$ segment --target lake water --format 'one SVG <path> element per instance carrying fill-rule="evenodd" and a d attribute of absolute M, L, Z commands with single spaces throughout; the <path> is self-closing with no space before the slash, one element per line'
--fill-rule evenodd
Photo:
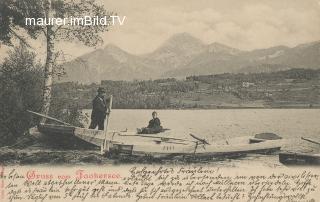
<path fill-rule="evenodd" d="M 178 136 L 188 136 L 189 133 L 193 133 L 208 140 L 210 142 L 237 137 L 252 136 L 258 133 L 269 132 L 277 134 L 287 140 L 282 149 L 309 152 L 320 152 L 320 146 L 301 140 L 301 137 L 308 137 L 316 140 L 320 140 L 320 109 L 223 109 L 219 110 L 157 110 L 159 117 L 164 128 L 170 128 L 172 133 Z M 141 127 L 146 126 L 151 117 L 152 110 L 124 110 L 118 109 L 112 111 L 109 121 L 109 125 L 108 130 L 120 131 L 125 129 L 132 130 Z M 252 161 L 272 164 L 276 164 L 278 156 L 258 156 L 250 156 L 239 161 L 246 162 L 244 161 L 253 162 Z M 90 110 L 83 111 L 89 116 Z"/>

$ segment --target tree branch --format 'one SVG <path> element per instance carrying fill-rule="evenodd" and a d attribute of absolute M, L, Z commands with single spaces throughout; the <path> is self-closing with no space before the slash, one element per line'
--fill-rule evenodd
<path fill-rule="evenodd" d="M 19 38 L 17 39 L 29 48 L 34 49 L 26 40 L 23 36 L 18 35 L 13 29 L 9 28 L 10 33 L 11 33 L 17 38 Z"/>
<path fill-rule="evenodd" d="M 64 26 L 63 25 L 59 25 L 61 26 L 58 26 L 54 32 L 55 35 L 59 30 L 60 29 Z"/>
<path fill-rule="evenodd" d="M 47 37 L 47 33 L 45 29 L 43 27 L 41 30 L 45 36 L 46 37 Z"/>

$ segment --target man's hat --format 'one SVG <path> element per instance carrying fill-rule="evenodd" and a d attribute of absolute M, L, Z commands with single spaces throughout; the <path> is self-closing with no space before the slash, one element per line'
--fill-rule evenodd
<path fill-rule="evenodd" d="M 99 87 L 97 91 L 99 93 L 105 93 L 106 92 L 104 88 L 103 87 Z"/>

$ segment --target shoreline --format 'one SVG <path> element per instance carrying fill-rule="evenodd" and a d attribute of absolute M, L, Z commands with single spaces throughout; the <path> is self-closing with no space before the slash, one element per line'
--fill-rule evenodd
<path fill-rule="evenodd" d="M 203 107 L 191 108 L 193 107 L 187 108 L 189 107 L 183 108 L 112 108 L 112 110 L 211 110 L 230 109 L 311 109 L 309 110 L 316 109 L 320 109 L 320 106 L 312 107 L 302 107 L 304 106 L 298 107 L 293 107 L 289 106 L 283 107 L 236 107 L 223 106 L 219 107 Z M 86 109 L 80 109 L 83 110 L 92 110 L 90 109 L 84 108 Z"/>

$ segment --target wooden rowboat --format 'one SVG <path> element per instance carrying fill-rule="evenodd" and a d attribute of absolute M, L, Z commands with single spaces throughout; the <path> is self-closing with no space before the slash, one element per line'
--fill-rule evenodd
<path fill-rule="evenodd" d="M 111 142 L 112 146 L 110 148 L 111 153 L 122 154 L 127 154 L 137 156 L 147 156 L 160 157 L 183 156 L 189 156 L 191 155 L 199 157 L 210 157 L 227 156 L 231 156 L 235 154 L 241 154 L 254 153 L 265 154 L 272 153 L 281 149 L 281 145 L 275 144 L 274 141 L 267 142 L 254 144 L 225 145 L 209 145 L 189 144 L 184 144 L 173 142 L 161 141 L 155 141 L 154 143 L 150 142 L 141 142 L 129 143 Z"/>
<path fill-rule="evenodd" d="M 286 151 L 288 152 L 283 152 L 279 153 L 279 161 L 284 164 L 291 165 L 320 165 L 320 154 L 304 153 L 300 152 Z M 320 145 L 320 142 L 312 139 L 308 138 L 301 137 L 302 140 L 313 143 L 313 144 Z"/>
<path fill-rule="evenodd" d="M 125 131 L 127 132 L 108 132 L 71 126 L 50 124 L 40 124 L 37 128 L 40 134 L 48 137 L 54 137 L 58 139 L 69 138 L 73 138 L 80 139 L 88 143 L 101 147 L 104 152 L 111 154 L 123 155 L 144 156 L 160 157 L 185 156 L 193 155 L 199 157 L 208 157 L 225 156 L 237 154 L 257 153 L 262 154 L 268 154 L 280 150 L 282 143 L 278 140 L 268 140 L 250 144 L 250 138 L 238 143 L 238 140 L 228 141 L 224 141 L 226 144 L 211 144 L 191 133 L 190 139 L 176 138 L 177 136 L 173 136 L 171 131 L 167 131 L 157 134 L 138 134 L 135 132 Z M 179 135 L 179 137 L 189 137 L 188 135 Z"/>
<path fill-rule="evenodd" d="M 279 161 L 284 164 L 289 165 L 320 165 L 320 154 L 312 154 L 297 152 L 282 152 L 280 153 L 279 154 Z"/>

